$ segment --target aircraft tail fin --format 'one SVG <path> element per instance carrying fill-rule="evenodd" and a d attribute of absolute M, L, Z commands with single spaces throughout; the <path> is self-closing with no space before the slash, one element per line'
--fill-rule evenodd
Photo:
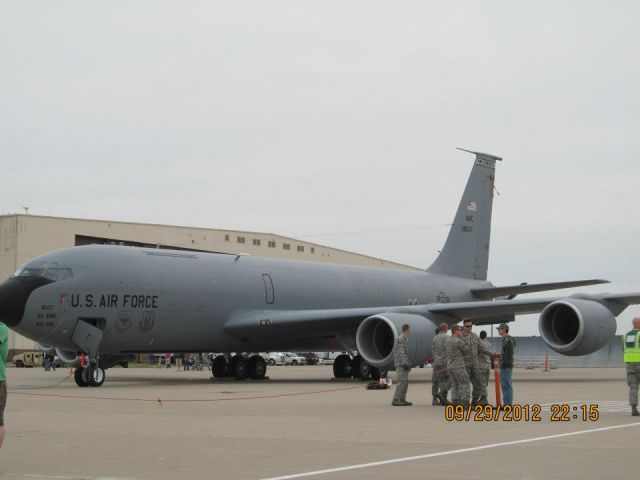
<path fill-rule="evenodd" d="M 475 154 L 476 158 L 465 189 L 445 244 L 440 254 L 426 272 L 481 280 L 486 280 L 488 265 L 492 207 L 493 199 L 496 161 L 502 161 L 500 157 L 479 152 L 458 149 Z"/>

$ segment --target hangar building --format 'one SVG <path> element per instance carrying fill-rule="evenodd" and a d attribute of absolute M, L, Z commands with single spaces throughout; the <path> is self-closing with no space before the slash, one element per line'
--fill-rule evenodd
<path fill-rule="evenodd" d="M 92 244 L 108 244 L 154 248 L 167 248 L 222 253 L 247 253 L 255 256 L 365 266 L 393 268 L 414 268 L 405 265 L 270 233 L 251 232 L 230 230 L 100 220 L 80 219 L 22 214 L 0 215 L 0 278 L 5 279 L 30 259 L 51 251 L 76 246 Z M 35 349 L 34 342 L 12 332 L 9 339 L 10 357 L 19 351 Z"/>

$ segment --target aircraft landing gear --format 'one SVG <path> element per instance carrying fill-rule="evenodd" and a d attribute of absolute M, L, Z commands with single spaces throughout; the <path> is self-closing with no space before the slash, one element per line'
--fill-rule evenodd
<path fill-rule="evenodd" d="M 100 367 L 89 365 L 85 367 L 77 367 L 74 372 L 74 379 L 78 387 L 85 387 L 89 386 L 94 387 L 100 387 L 104 383 L 106 376 L 104 369 Z"/>
<path fill-rule="evenodd" d="M 224 355 L 218 355 L 213 359 L 212 364 L 212 370 L 213 376 L 217 378 L 221 378 L 229 376 L 228 363 Z"/>
<path fill-rule="evenodd" d="M 267 368 L 266 363 L 263 357 L 259 355 L 255 355 L 249 358 L 248 365 L 248 374 L 251 379 L 264 379 L 265 377 Z"/>
<path fill-rule="evenodd" d="M 368 380 L 371 376 L 371 368 L 369 364 L 363 359 L 361 355 L 356 355 L 351 362 L 351 373 L 354 378 L 359 378 L 363 380 Z"/>
<path fill-rule="evenodd" d="M 74 371 L 74 379 L 78 387 L 88 387 L 89 385 L 88 380 L 87 382 L 84 378 L 84 370 L 86 370 L 82 367 L 76 367 Z"/>
<path fill-rule="evenodd" d="M 352 370 L 352 361 L 348 354 L 342 354 L 335 358 L 333 366 L 333 370 L 335 378 L 350 378 Z"/>
<path fill-rule="evenodd" d="M 225 355 L 219 355 L 214 358 L 212 364 L 212 370 L 214 378 L 234 377 L 238 380 L 244 380 L 248 378 L 255 379 L 264 379 L 266 375 L 267 365 L 263 357 L 259 355 L 254 355 L 247 359 L 243 354 L 236 354 L 227 362 Z"/>
<path fill-rule="evenodd" d="M 234 376 L 238 380 L 245 380 L 249 375 L 248 361 L 244 356 L 240 355 L 236 355 L 231 358 L 229 365 L 229 371 L 230 375 Z"/>

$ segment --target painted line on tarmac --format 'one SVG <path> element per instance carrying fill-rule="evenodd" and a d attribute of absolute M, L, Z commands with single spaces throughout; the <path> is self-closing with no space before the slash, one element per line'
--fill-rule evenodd
<path fill-rule="evenodd" d="M 387 460 L 362 464 L 327 469 L 274 477 L 265 478 L 261 480 L 285 480 L 342 472 L 352 470 L 404 462 L 464 453 L 494 448 L 560 438 L 605 431 L 631 427 L 636 426 L 640 426 L 640 422 L 632 423 L 566 433 L 538 437 L 486 445 L 421 455 Z"/>

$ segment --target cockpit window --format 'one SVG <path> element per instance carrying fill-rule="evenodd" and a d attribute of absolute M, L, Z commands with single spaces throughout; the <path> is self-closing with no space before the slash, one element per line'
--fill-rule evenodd
<path fill-rule="evenodd" d="M 59 270 L 59 274 L 58 281 L 60 281 L 68 279 L 73 277 L 72 269 L 68 268 L 60 268 Z"/>
<path fill-rule="evenodd" d="M 59 272 L 59 269 L 55 268 L 47 268 L 43 273 L 42 275 L 43 277 L 53 281 L 57 281 Z"/>
<path fill-rule="evenodd" d="M 19 277 L 23 277 L 40 276 L 44 273 L 44 269 L 40 268 L 22 268 L 15 273 L 14 276 Z"/>
<path fill-rule="evenodd" d="M 73 277 L 73 271 L 69 268 L 41 268 L 25 267 L 17 271 L 14 275 L 14 277 L 43 277 L 53 281 L 62 281 Z"/>

